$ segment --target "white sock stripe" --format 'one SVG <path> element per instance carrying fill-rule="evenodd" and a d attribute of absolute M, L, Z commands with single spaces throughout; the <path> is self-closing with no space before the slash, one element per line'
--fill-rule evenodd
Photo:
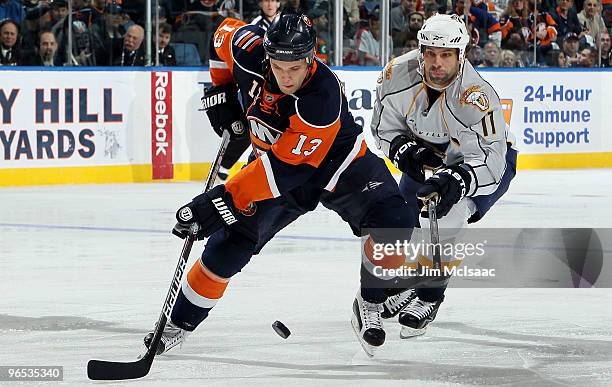
<path fill-rule="evenodd" d="M 272 168 L 270 162 L 268 154 L 264 153 L 261 157 L 262 164 L 263 164 L 267 179 L 269 187 L 271 191 L 274 198 L 281 196 L 281 195 L 276 184 Z"/>
<path fill-rule="evenodd" d="M 218 301 L 218 299 L 211 299 L 204 297 L 200 295 L 191 288 L 188 281 L 184 281 L 182 285 L 182 289 L 183 293 L 189 302 L 199 307 L 209 309 L 214 307 Z"/>

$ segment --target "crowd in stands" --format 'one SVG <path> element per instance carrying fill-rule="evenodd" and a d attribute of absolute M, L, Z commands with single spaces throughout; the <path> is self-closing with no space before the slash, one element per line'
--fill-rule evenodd
<path fill-rule="evenodd" d="M 417 33 L 427 18 L 436 13 L 455 13 L 465 17 L 473 40 L 466 57 L 476 67 L 610 67 L 612 20 L 612 0 L 488 0 L 390 0 L 388 52 L 395 57 L 417 48 Z M 146 0 L 0 0 L 0 66 L 145 66 L 145 46 Z M 267 28 L 275 15 L 284 7 L 307 14 L 311 19 L 318 33 L 317 56 L 325 62 L 334 65 L 380 66 L 381 22 L 380 1 L 343 0 L 343 42 L 342 63 L 334 63 L 333 30 L 334 0 L 189 0 L 158 0 L 159 6 L 152 11 L 153 29 L 153 63 L 163 66 L 186 65 L 207 65 L 210 35 L 224 17 L 235 17 Z"/>

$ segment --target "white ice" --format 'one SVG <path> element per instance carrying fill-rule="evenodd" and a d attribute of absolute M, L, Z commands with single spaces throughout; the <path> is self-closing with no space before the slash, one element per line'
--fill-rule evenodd
<path fill-rule="evenodd" d="M 612 381 L 612 289 L 450 289 L 435 322 L 424 337 L 400 340 L 398 323 L 386 322 L 388 340 L 373 359 L 366 358 L 351 329 L 349 320 L 352 301 L 358 286 L 359 245 L 338 216 L 320 207 L 283 231 L 233 279 L 223 299 L 179 351 L 157 358 L 149 375 L 134 383 L 161 385 L 369 385 L 610 385 Z M 201 183 L 182 183 L 5 188 L 0 190 L 0 365 L 63 365 L 65 384 L 87 384 L 86 364 L 89 359 L 133 360 L 143 351 L 142 338 L 156 321 L 183 242 L 169 234 L 175 209 L 200 191 Z M 576 171 L 520 171 L 509 192 L 481 223 L 484 227 L 612 227 L 612 170 Z M 293 333 L 284 341 L 269 327 L 274 320 L 282 320 Z M 201 253 L 202 243 L 197 244 L 191 256 L 192 262 Z"/>

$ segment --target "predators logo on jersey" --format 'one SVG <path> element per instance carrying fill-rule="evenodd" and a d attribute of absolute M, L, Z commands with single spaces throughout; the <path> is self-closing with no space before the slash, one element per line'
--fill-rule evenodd
<path fill-rule="evenodd" d="M 478 109 L 483 112 L 487 112 L 489 109 L 489 99 L 485 93 L 480 90 L 480 86 L 474 85 L 466 89 L 462 94 L 460 101 L 461 104 L 468 104 L 472 105 Z"/>

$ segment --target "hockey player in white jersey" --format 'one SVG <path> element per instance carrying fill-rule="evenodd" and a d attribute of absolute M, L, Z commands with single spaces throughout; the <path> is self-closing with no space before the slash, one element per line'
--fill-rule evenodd
<path fill-rule="evenodd" d="M 400 190 L 405 199 L 414 210 L 414 222 L 425 230 L 430 226 L 425 213 L 420 213 L 426 201 L 436 193 L 439 198 L 436 208 L 442 238 L 443 230 L 459 229 L 479 220 L 506 191 L 515 174 L 517 152 L 512 146 L 513 138 L 505 122 L 499 98 L 492 86 L 481 77 L 466 59 L 466 48 L 470 39 L 463 21 L 456 15 L 434 15 L 425 22 L 418 34 L 419 48 L 393 60 L 384 68 L 378 80 L 376 101 L 371 127 L 377 145 L 403 174 L 400 183 Z M 443 299 L 448 279 L 444 279 L 439 286 L 409 289 L 397 295 L 399 308 L 386 314 L 386 318 L 399 313 L 399 321 L 402 326 L 402 338 L 424 333 L 426 327 L 434 318 Z M 435 174 L 426 180 L 424 173 L 425 168 L 435 169 Z M 442 256 L 443 264 L 453 264 L 453 257 Z"/>

